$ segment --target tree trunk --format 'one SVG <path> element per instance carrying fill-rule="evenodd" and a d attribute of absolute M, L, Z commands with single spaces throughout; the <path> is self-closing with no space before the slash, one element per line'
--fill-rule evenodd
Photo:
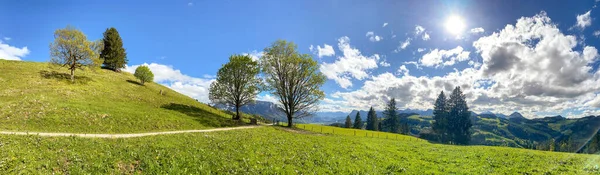
<path fill-rule="evenodd" d="M 70 73 L 72 74 L 70 74 L 71 82 L 74 82 L 74 68 L 73 70 L 72 68 Z"/>
<path fill-rule="evenodd" d="M 287 127 L 292 127 L 292 123 L 293 125 L 292 120 L 293 118 L 290 116 L 286 117 L 288 118 L 288 123 Z"/>
<path fill-rule="evenodd" d="M 236 120 L 239 120 L 240 119 L 239 106 L 236 105 L 236 116 L 232 119 Z"/>

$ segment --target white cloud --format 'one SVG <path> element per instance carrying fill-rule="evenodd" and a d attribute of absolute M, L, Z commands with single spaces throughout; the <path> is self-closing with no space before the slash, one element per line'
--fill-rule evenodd
<path fill-rule="evenodd" d="M 430 37 L 428 33 L 424 33 L 422 36 L 422 40 L 426 41 L 430 39 Z"/>
<path fill-rule="evenodd" d="M 4 37 L 2 38 L 6 41 L 10 41 L 12 39 L 9 37 Z"/>
<path fill-rule="evenodd" d="M 316 50 L 315 50 L 313 45 L 310 45 L 309 50 L 315 54 L 317 54 L 318 57 L 321 58 L 324 56 L 334 56 L 335 54 L 335 52 L 332 46 L 330 45 L 324 44 L 324 46 L 322 47 L 318 45 L 317 44 Z"/>
<path fill-rule="evenodd" d="M 171 66 L 154 63 L 149 64 L 145 63 L 143 65 L 148 66 L 154 75 L 154 82 L 156 82 L 166 86 L 178 92 L 196 99 L 200 101 L 205 103 L 209 103 L 208 93 L 210 85 L 214 80 L 214 78 L 198 78 L 189 76 L 184 74 L 179 70 L 175 69 Z M 134 73 L 136 68 L 141 65 L 132 65 L 133 66 L 127 66 L 123 71 Z"/>
<path fill-rule="evenodd" d="M 401 42 L 397 49 L 394 50 L 395 53 L 396 51 L 396 53 L 401 51 L 402 50 L 406 49 L 410 44 L 412 39 L 411 38 L 407 38 L 404 42 Z"/>
<path fill-rule="evenodd" d="M 338 56 L 337 60 L 333 63 L 321 63 L 320 70 L 327 78 L 332 79 L 337 83 L 343 88 L 347 88 L 352 86 L 351 78 L 355 78 L 361 80 L 368 77 L 368 73 L 365 71 L 372 69 L 377 68 L 377 62 L 380 58 L 379 55 L 375 54 L 371 56 L 363 56 L 359 50 L 350 46 L 350 38 L 346 36 L 339 38 L 338 43 L 339 50 L 341 50 L 344 56 Z"/>
<path fill-rule="evenodd" d="M 190 2 L 186 5 L 191 6 L 195 5 L 194 4 L 193 2 Z"/>
<path fill-rule="evenodd" d="M 469 57 L 470 52 L 466 51 L 465 52 L 461 46 L 457 46 L 456 48 L 449 50 L 443 50 L 435 49 L 424 55 L 422 57 L 419 61 L 421 65 L 428 67 L 438 67 L 441 65 L 448 66 L 453 65 L 457 62 L 466 61 L 470 58 Z M 444 59 L 450 59 L 445 61 L 444 60 Z"/>
<path fill-rule="evenodd" d="M 425 31 L 425 28 L 419 25 L 416 25 L 415 28 L 415 35 L 419 35 Z"/>
<path fill-rule="evenodd" d="M 270 102 L 276 104 L 280 104 L 278 99 L 276 97 L 269 94 L 264 94 L 266 95 L 258 95 L 256 99 L 258 101 L 265 101 Z"/>
<path fill-rule="evenodd" d="M 580 15 L 577 15 L 576 20 L 577 18 L 577 22 L 576 26 L 580 28 L 580 29 L 584 29 L 589 26 L 591 26 L 592 20 L 590 16 L 591 12 L 591 10 L 590 10 L 585 13 Z"/>
<path fill-rule="evenodd" d="M 398 70 L 398 73 L 403 74 L 401 75 L 409 76 L 409 71 L 406 67 L 405 65 L 401 65 Z"/>
<path fill-rule="evenodd" d="M 388 63 L 385 59 L 379 62 L 379 64 L 380 66 L 385 67 L 390 67 L 391 65 L 392 64 Z"/>
<path fill-rule="evenodd" d="M 382 27 L 386 27 L 388 25 L 387 21 L 386 23 L 383 23 Z"/>
<path fill-rule="evenodd" d="M 600 30 L 596 30 L 598 31 L 594 31 L 593 34 L 594 36 L 599 37 L 600 35 Z"/>
<path fill-rule="evenodd" d="M 264 52 L 260 51 L 260 52 L 256 50 L 254 50 L 249 53 L 242 53 L 242 55 L 249 55 L 252 59 L 254 61 L 258 61 L 260 58 L 261 57 L 264 55 Z"/>
<path fill-rule="evenodd" d="M 370 31 L 366 33 L 366 37 L 368 37 L 371 42 L 377 42 L 383 39 L 383 38 L 374 34 L 374 32 Z"/>
<path fill-rule="evenodd" d="M 420 53 L 421 52 L 425 51 L 427 49 L 423 48 L 418 48 L 417 51 L 418 52 Z"/>
<path fill-rule="evenodd" d="M 425 28 L 419 25 L 416 25 L 415 28 L 415 37 L 421 36 L 421 39 L 425 41 L 429 40 L 430 38 L 429 34 L 427 33 Z"/>
<path fill-rule="evenodd" d="M 343 101 L 345 106 L 352 109 L 368 109 L 372 104 L 376 108 L 383 108 L 385 101 L 392 97 L 398 98 L 398 107 L 402 109 L 406 108 L 417 109 L 431 109 L 437 94 L 442 90 L 448 93 L 456 86 L 461 86 L 471 110 L 478 112 L 487 111 L 491 109 L 495 112 L 506 114 L 518 111 L 527 117 L 540 117 L 549 115 L 568 114 L 576 117 L 599 113 L 600 99 L 600 73 L 592 71 L 592 63 L 598 61 L 598 52 L 595 47 L 587 46 L 577 47 L 578 43 L 575 36 L 563 34 L 543 11 L 532 17 L 523 17 L 517 20 L 516 24 L 509 24 L 500 31 L 480 38 L 472 44 L 481 58 L 481 62 L 469 60 L 471 67 L 451 72 L 440 76 L 413 76 L 408 69 L 399 68 L 397 76 L 392 73 L 384 73 L 372 76 L 364 82 L 363 86 L 353 91 L 332 93 L 330 97 Z M 459 47 L 442 53 L 439 49 L 428 65 L 439 65 L 453 59 L 445 59 L 443 56 L 450 52 L 456 57 L 456 61 L 460 61 Z M 413 64 L 418 66 L 417 62 L 405 62 L 405 64 Z M 440 62 L 438 55 L 442 55 Z M 580 112 L 568 112 L 574 110 Z"/>
<path fill-rule="evenodd" d="M 21 60 L 23 56 L 24 57 L 30 53 L 30 52 L 27 47 L 20 48 L 8 45 L 9 44 L 3 43 L 0 39 L 0 59 L 11 60 Z"/>
<path fill-rule="evenodd" d="M 478 28 L 474 28 L 470 30 L 470 33 L 476 34 L 479 33 L 483 33 L 485 30 L 483 28 L 479 27 Z"/>

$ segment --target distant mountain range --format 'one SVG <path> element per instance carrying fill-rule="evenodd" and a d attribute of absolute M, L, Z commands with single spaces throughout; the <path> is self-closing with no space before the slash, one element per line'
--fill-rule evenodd
<path fill-rule="evenodd" d="M 560 116 L 554 116 L 542 118 L 530 119 L 525 118 L 522 114 L 515 112 L 509 115 L 500 114 L 489 112 L 483 112 L 479 114 L 472 112 L 471 120 L 473 123 L 473 127 L 472 143 L 483 145 L 501 145 L 517 147 L 529 147 L 535 142 L 547 142 L 553 140 L 558 143 L 559 141 L 568 139 L 578 145 L 583 145 L 597 132 L 600 125 L 600 116 L 590 116 L 577 119 L 570 119 Z M 401 120 L 409 123 L 412 135 L 420 135 L 424 132 L 430 132 L 430 125 L 432 121 L 433 110 L 419 110 L 408 109 L 397 111 L 405 116 Z M 362 110 L 354 110 L 349 113 L 341 112 L 317 112 L 314 116 L 298 120 L 298 122 L 307 123 L 318 123 L 322 124 L 343 123 L 345 119 L 349 114 L 353 121 L 358 112 L 364 121 L 366 119 L 368 111 Z M 286 121 L 285 116 L 274 103 L 263 101 L 256 101 L 256 103 L 247 105 L 241 108 L 241 112 L 260 115 L 270 120 L 274 119 L 282 121 Z M 228 107 L 220 105 L 214 107 L 234 111 L 234 107 Z M 377 111 L 378 118 L 384 118 L 382 111 Z"/>

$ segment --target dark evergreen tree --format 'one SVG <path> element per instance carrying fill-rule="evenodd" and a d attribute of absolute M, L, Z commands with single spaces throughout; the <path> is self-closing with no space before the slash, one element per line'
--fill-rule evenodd
<path fill-rule="evenodd" d="M 471 122 L 471 112 L 469 112 L 469 108 L 465 99 L 465 96 L 460 89 L 461 88 L 457 86 L 452 92 L 446 104 L 448 111 L 449 130 L 449 134 L 454 144 L 464 145 L 469 144 L 469 141 L 471 141 L 471 132 L 470 130 L 472 125 Z"/>
<path fill-rule="evenodd" d="M 407 122 L 402 122 L 400 125 L 400 133 L 403 134 L 408 135 L 410 132 L 410 128 Z"/>
<path fill-rule="evenodd" d="M 386 119 L 384 121 L 383 127 L 384 127 L 390 132 L 395 133 L 399 133 L 399 123 L 400 125 L 398 113 L 397 110 L 399 109 L 396 107 L 396 103 L 395 98 L 391 98 L 389 102 L 387 104 L 385 109 L 383 113 Z"/>
<path fill-rule="evenodd" d="M 352 125 L 352 121 L 349 115 L 348 115 L 345 121 L 345 128 L 350 128 L 354 125 Z"/>
<path fill-rule="evenodd" d="M 448 116 L 449 125 L 448 126 L 449 134 L 454 145 L 455 144 L 459 144 L 464 145 L 469 144 L 471 138 L 471 134 L 470 129 L 472 125 L 470 117 L 471 113 L 468 107 L 466 102 L 465 97 L 460 88 L 461 87 L 456 87 L 453 91 L 449 98 L 447 102 Z"/>
<path fill-rule="evenodd" d="M 367 124 L 366 129 L 368 130 L 377 131 L 378 129 L 378 120 L 376 112 L 373 107 L 371 107 L 368 113 L 367 118 Z"/>
<path fill-rule="evenodd" d="M 120 71 L 120 69 L 125 67 L 128 61 L 126 52 L 121 38 L 118 32 L 115 28 L 111 27 L 106 30 L 103 35 L 103 39 L 102 40 L 104 47 L 100 54 L 100 58 L 104 60 L 104 66 L 115 71 Z"/>
<path fill-rule="evenodd" d="M 361 129 L 363 125 L 363 123 L 359 112 L 357 112 L 354 122 L 354 124 L 353 128 L 357 129 Z"/>
<path fill-rule="evenodd" d="M 446 104 L 446 97 L 443 91 L 439 94 L 439 95 L 435 102 L 434 106 L 433 115 L 434 122 L 432 124 L 432 128 L 433 130 L 436 134 L 440 142 L 445 143 L 449 141 L 447 128 L 448 124 L 447 116 L 448 112 Z"/>

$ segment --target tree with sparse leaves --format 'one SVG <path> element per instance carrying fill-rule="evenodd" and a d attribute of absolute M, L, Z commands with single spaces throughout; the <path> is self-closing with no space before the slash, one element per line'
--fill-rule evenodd
<path fill-rule="evenodd" d="M 77 29 L 71 26 L 68 26 L 63 29 L 59 29 L 54 32 L 54 41 L 50 45 L 50 56 L 51 58 L 49 62 L 53 65 L 57 65 L 62 67 L 66 67 L 70 72 L 71 77 L 70 78 L 73 83 L 74 81 L 74 73 L 76 69 L 82 69 L 85 67 L 97 67 L 102 63 L 98 53 L 102 48 L 102 44 L 99 42 L 88 41 L 84 33 Z"/>
<path fill-rule="evenodd" d="M 100 58 L 104 60 L 103 62 L 104 66 L 112 70 L 116 71 L 120 71 L 120 69 L 125 67 L 128 63 L 126 51 L 123 47 L 123 42 L 118 32 L 115 28 L 112 27 L 107 29 L 103 34 L 103 38 L 102 40 L 104 47 L 100 54 Z"/>
<path fill-rule="evenodd" d="M 399 118 L 398 109 L 396 106 L 396 102 L 395 98 L 391 98 L 389 102 L 387 103 L 384 111 L 383 114 L 385 118 L 383 126 L 384 127 L 390 132 L 394 133 L 398 133 L 400 132 L 399 128 L 400 124 Z"/>
<path fill-rule="evenodd" d="M 353 125 L 352 121 L 349 115 L 348 115 L 345 121 L 345 128 L 351 128 Z"/>
<path fill-rule="evenodd" d="M 361 120 L 360 112 L 357 112 L 354 122 L 354 124 L 353 128 L 357 129 L 361 129 L 363 125 L 362 118 Z"/>
<path fill-rule="evenodd" d="M 277 40 L 272 46 L 265 49 L 264 52 L 265 54 L 261 57 L 260 62 L 267 85 L 265 89 L 271 92 L 278 99 L 280 107 L 286 115 L 288 122 L 288 127 L 292 127 L 293 123 L 293 119 L 311 116 L 317 109 L 319 101 L 325 97 L 325 93 L 319 89 L 325 82 L 326 78 L 322 73 L 318 71 L 319 67 L 318 63 L 308 54 L 302 54 L 298 53 L 296 44 L 282 40 Z"/>
<path fill-rule="evenodd" d="M 134 74 L 135 77 L 140 80 L 141 84 L 144 85 L 146 81 L 147 82 L 152 82 L 154 77 L 153 73 L 152 72 L 149 68 L 148 66 L 144 65 L 137 67 Z"/>
<path fill-rule="evenodd" d="M 366 129 L 368 130 L 377 131 L 378 129 L 378 120 L 376 112 L 373 107 L 371 107 L 367 115 L 367 124 Z"/>
<path fill-rule="evenodd" d="M 222 104 L 234 106 L 236 111 L 236 116 L 232 119 L 239 120 L 240 118 L 239 108 L 254 101 L 256 96 L 260 91 L 261 81 L 258 77 L 260 69 L 258 62 L 252 60 L 252 58 L 248 55 L 233 55 L 229 58 L 229 62 L 223 65 L 218 71 L 216 79 L 210 86 L 209 93 L 209 97 L 212 102 L 218 104 Z"/>

